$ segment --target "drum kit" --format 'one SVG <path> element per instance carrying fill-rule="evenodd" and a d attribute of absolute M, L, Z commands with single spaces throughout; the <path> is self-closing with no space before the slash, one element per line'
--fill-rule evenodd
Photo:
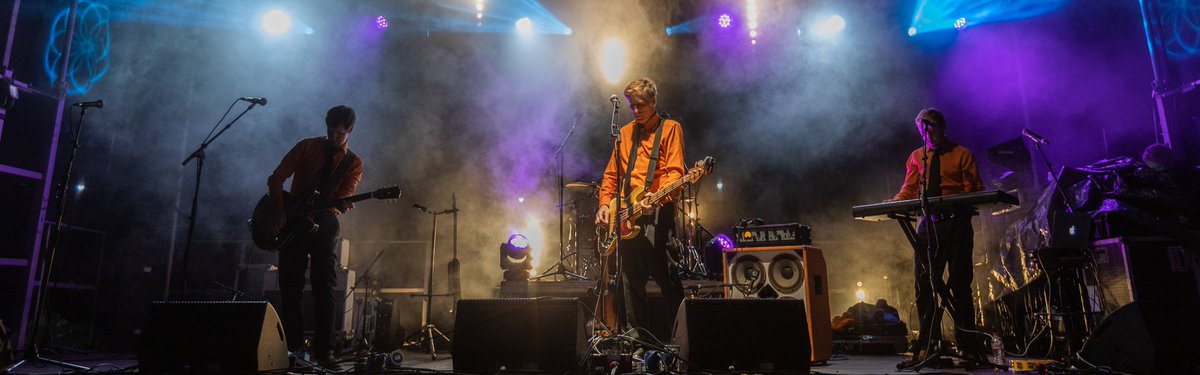
<path fill-rule="evenodd" d="M 599 203 L 599 185 L 595 182 L 578 181 L 564 184 L 568 197 L 563 204 L 566 226 L 564 233 L 565 240 L 562 257 L 562 266 L 585 279 L 597 279 L 601 270 L 601 260 L 598 248 L 600 237 L 597 233 L 595 218 Z M 705 278 L 709 274 L 697 249 L 700 236 L 707 231 L 699 223 L 698 216 L 699 205 L 691 188 L 687 188 L 684 192 L 678 204 L 676 238 L 682 250 L 677 260 L 680 264 L 681 277 L 685 279 Z"/>

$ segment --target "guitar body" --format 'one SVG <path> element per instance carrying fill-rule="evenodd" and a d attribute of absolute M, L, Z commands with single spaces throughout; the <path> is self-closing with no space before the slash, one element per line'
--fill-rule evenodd
<path fill-rule="evenodd" d="M 263 196 L 256 205 L 252 217 L 248 223 L 250 227 L 253 241 L 258 248 L 269 251 L 276 251 L 299 233 L 313 233 L 320 227 L 312 221 L 310 213 L 303 212 L 303 208 L 312 204 L 316 198 L 316 192 L 299 197 L 295 196 L 284 190 L 283 195 L 287 215 L 284 228 L 278 232 L 274 232 L 271 227 L 271 221 L 273 200 L 269 194 Z"/>
<path fill-rule="evenodd" d="M 273 200 L 269 194 L 265 195 L 257 202 L 251 218 L 247 223 L 256 247 L 269 251 L 276 251 L 299 233 L 311 233 L 318 230 L 319 226 L 313 222 L 312 217 L 317 212 L 372 198 L 387 201 L 394 201 L 402 194 L 397 185 L 378 189 L 374 191 L 349 197 L 322 202 L 318 202 L 319 193 L 315 191 L 301 196 L 296 196 L 286 191 L 282 193 L 285 204 L 286 220 L 284 227 L 279 232 L 273 231 L 271 222 Z"/>
<path fill-rule="evenodd" d="M 679 179 L 651 194 L 647 194 L 643 187 L 636 187 L 627 195 L 630 199 L 624 202 L 633 202 L 624 204 L 621 210 L 615 210 L 617 201 L 620 197 L 613 198 L 607 205 L 611 208 L 608 220 L 609 224 L 604 233 L 600 233 L 599 253 L 603 258 L 613 254 L 618 239 L 629 239 L 638 235 L 642 228 L 634 224 L 644 213 L 640 204 L 644 199 L 651 206 L 658 206 L 668 198 L 679 192 L 685 184 L 695 183 L 702 176 L 709 173 L 715 163 L 715 159 L 710 156 L 699 161 L 683 176 Z"/>

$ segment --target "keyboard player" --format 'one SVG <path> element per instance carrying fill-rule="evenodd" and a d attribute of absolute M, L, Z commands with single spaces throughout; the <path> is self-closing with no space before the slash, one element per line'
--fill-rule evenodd
<path fill-rule="evenodd" d="M 971 297 L 973 235 L 970 207 L 934 209 L 924 213 L 917 230 L 917 240 L 914 247 L 916 301 L 919 319 L 920 334 L 911 365 L 917 364 L 932 352 L 931 341 L 941 340 L 941 315 L 937 305 L 939 301 L 935 289 L 943 290 L 955 322 L 955 338 L 962 356 L 972 359 L 986 358 L 985 336 L 971 332 L 975 330 L 973 301 Z M 925 144 L 911 153 L 907 161 L 905 181 L 899 193 L 890 200 L 920 199 L 922 193 L 929 197 L 982 191 L 982 185 L 973 155 L 968 149 L 951 141 L 946 135 L 947 124 L 942 113 L 932 107 L 919 112 L 915 124 Z"/>

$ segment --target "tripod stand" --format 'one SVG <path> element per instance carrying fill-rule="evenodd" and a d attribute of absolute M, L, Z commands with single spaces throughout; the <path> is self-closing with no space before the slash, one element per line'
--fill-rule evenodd
<path fill-rule="evenodd" d="M 67 208 L 67 196 L 73 165 L 77 156 L 86 113 L 89 105 L 81 105 L 80 117 L 71 142 L 72 149 L 63 175 L 58 194 L 58 210 L 55 222 L 54 239 L 48 243 L 47 260 L 42 266 L 38 280 L 38 294 L 36 307 L 33 313 L 34 321 L 29 333 L 29 344 L 24 353 L 24 357 L 10 366 L 0 373 L 9 373 L 27 363 L 44 363 L 73 370 L 90 371 L 88 367 L 41 357 L 39 352 L 38 333 L 45 306 L 57 250 L 60 245 L 64 214 Z M 96 108 L 102 108 L 103 102 L 98 100 Z"/>
<path fill-rule="evenodd" d="M 458 209 L 454 208 L 438 211 L 431 210 L 424 206 L 417 204 L 413 204 L 414 208 L 432 216 L 431 245 L 429 254 L 426 293 L 412 296 L 410 297 L 426 297 L 425 308 L 422 315 L 421 324 L 422 328 L 405 340 L 406 344 L 416 345 L 427 344 L 427 352 L 433 359 L 437 359 L 435 339 L 440 338 L 451 344 L 451 340 L 431 322 L 433 297 L 453 296 L 453 294 L 433 294 L 433 271 L 435 260 L 436 239 L 437 231 L 437 219 L 438 215 L 457 213 Z M 412 342 L 413 338 L 419 341 Z"/>
<path fill-rule="evenodd" d="M 564 196 L 566 187 L 564 179 L 564 158 L 563 153 L 566 144 L 573 132 L 578 122 L 577 120 L 573 122 L 571 127 L 555 151 L 557 158 L 559 174 L 559 202 L 558 206 L 560 223 L 559 228 L 559 261 L 547 268 L 547 271 L 538 276 L 531 278 L 531 280 L 539 280 L 546 277 L 562 275 L 570 279 L 588 280 L 585 276 L 578 274 L 577 270 L 571 270 L 566 267 L 567 254 L 565 250 L 564 240 L 565 232 L 565 200 Z M 578 264 L 578 252 L 572 252 L 576 257 Z"/>
<path fill-rule="evenodd" d="M 355 292 L 362 282 L 366 281 L 367 288 L 364 294 L 360 321 L 358 333 L 362 338 L 356 342 L 356 350 L 357 354 L 364 354 L 372 352 L 374 347 L 370 342 L 367 337 L 366 331 L 368 314 L 368 303 L 371 293 L 370 271 L 382 256 L 385 250 L 381 249 L 363 272 L 363 275 L 358 277 L 353 285 L 349 290 L 345 298 L 349 298 L 353 302 Z M 373 321 L 370 326 L 374 329 L 377 323 Z"/>

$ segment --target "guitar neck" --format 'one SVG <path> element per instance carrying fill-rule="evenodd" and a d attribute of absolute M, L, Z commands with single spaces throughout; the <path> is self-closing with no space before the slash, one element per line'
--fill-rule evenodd
<path fill-rule="evenodd" d="M 340 206 L 345 203 L 353 203 L 372 198 L 375 194 L 374 193 L 365 193 L 343 198 L 333 200 L 316 204 L 305 209 L 310 213 Z"/>
<path fill-rule="evenodd" d="M 665 197 L 675 192 L 686 183 L 693 178 L 696 172 L 691 172 L 656 192 L 647 197 L 651 205 L 656 204 Z M 625 209 L 621 216 L 621 220 L 627 220 L 630 216 L 630 212 L 640 212 L 641 209 L 637 202 L 630 202 L 630 209 Z"/>

